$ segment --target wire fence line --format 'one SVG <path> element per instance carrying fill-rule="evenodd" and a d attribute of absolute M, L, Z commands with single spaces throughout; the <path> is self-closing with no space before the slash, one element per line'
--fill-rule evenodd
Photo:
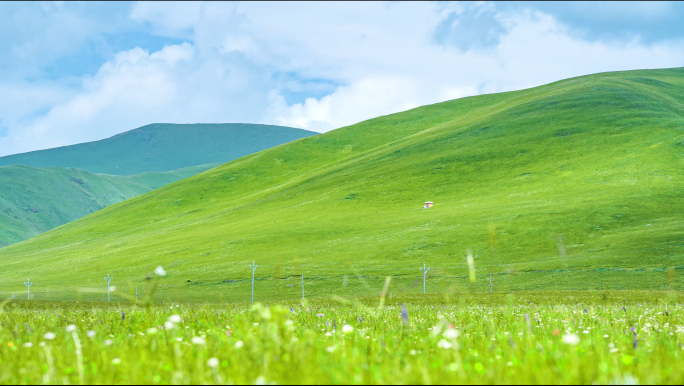
<path fill-rule="evenodd" d="M 635 269 L 604 267 L 585 269 L 557 269 L 508 272 L 489 272 L 477 270 L 475 283 L 470 281 L 470 273 L 462 267 L 427 267 L 433 269 L 424 275 L 421 267 L 398 269 L 337 269 L 329 274 L 307 274 L 248 276 L 229 280 L 213 279 L 180 282 L 171 277 L 161 279 L 154 297 L 155 301 L 197 302 L 208 301 L 255 301 L 271 299 L 295 299 L 305 297 L 329 297 L 333 295 L 348 296 L 380 294 L 386 277 L 393 278 L 389 293 L 406 294 L 464 292 L 501 292 L 555 290 L 619 290 L 630 289 L 653 290 L 684 290 L 684 266 Z M 99 293 L 92 290 L 93 285 L 87 290 L 81 287 L 61 288 L 53 283 L 46 283 L 43 289 L 39 280 L 30 290 L 29 300 L 60 300 L 107 301 L 109 287 L 103 284 Z M 144 281 L 122 278 L 117 287 L 119 294 L 127 294 L 128 300 L 114 292 L 110 295 L 113 301 L 131 301 L 135 298 L 142 300 L 146 295 L 147 285 Z M 27 300 L 27 289 L 9 289 L 4 285 L 0 290 L 0 297 Z M 277 266 L 258 265 L 253 272 L 258 273 L 260 268 L 284 268 Z M 305 272 L 311 268 L 298 267 Z M 461 272 L 447 272 L 456 268 Z"/>

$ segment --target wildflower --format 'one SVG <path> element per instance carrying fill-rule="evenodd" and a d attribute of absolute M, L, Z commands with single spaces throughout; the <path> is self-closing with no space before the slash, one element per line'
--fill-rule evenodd
<path fill-rule="evenodd" d="M 175 339 L 179 342 L 182 342 L 183 338 L 179 337 Z"/>
<path fill-rule="evenodd" d="M 238 340 L 235 344 L 235 348 L 238 349 L 242 348 L 244 344 L 243 343 L 242 341 Z"/>
<path fill-rule="evenodd" d="M 206 343 L 205 339 L 201 337 L 193 337 L 191 341 L 194 344 L 201 345 L 205 345 Z"/>
<path fill-rule="evenodd" d="M 350 333 L 354 331 L 354 329 L 351 325 L 345 324 L 342 328 L 342 332 L 346 334 Z"/>
<path fill-rule="evenodd" d="M 336 347 L 334 346 L 330 346 L 332 347 L 328 347 L 326 350 L 326 351 L 331 353 L 335 351 Z"/>
<path fill-rule="evenodd" d="M 318 317 L 322 317 L 325 315 L 323 313 L 319 313 L 315 315 Z"/>
<path fill-rule="evenodd" d="M 459 331 L 453 328 L 448 328 L 443 335 L 446 338 L 452 340 L 456 339 L 460 335 Z"/>
<path fill-rule="evenodd" d="M 219 365 L 219 361 L 217 358 L 213 357 L 207 361 L 207 365 L 212 368 L 214 368 L 218 366 Z"/>
<path fill-rule="evenodd" d="M 52 333 L 53 332 L 48 332 L 43 335 L 43 338 L 48 340 L 52 340 L 56 338 L 56 334 Z"/>
<path fill-rule="evenodd" d="M 96 332 L 92 330 L 88 330 L 90 331 L 87 331 L 87 336 L 90 338 L 92 338 L 96 336 Z"/>
<path fill-rule="evenodd" d="M 410 352 L 410 356 L 411 354 L 412 356 L 416 355 L 416 351 L 414 350 L 410 350 L 409 354 Z"/>
<path fill-rule="evenodd" d="M 563 336 L 562 340 L 564 344 L 565 343 L 571 345 L 577 345 L 579 342 L 579 337 L 575 334 L 570 333 Z"/>
<path fill-rule="evenodd" d="M 332 336 L 332 333 L 331 332 L 327 332 L 326 331 L 325 336 L 330 337 Z"/>
<path fill-rule="evenodd" d="M 159 276 L 166 276 L 167 273 L 166 272 L 163 268 L 162 266 L 158 266 L 154 271 L 155 274 Z"/>
<path fill-rule="evenodd" d="M 226 331 L 226 334 L 229 338 L 231 334 L 231 331 Z"/>
<path fill-rule="evenodd" d="M 175 324 L 169 321 L 168 321 L 164 323 L 165 328 L 168 330 L 168 329 L 172 329 L 175 328 Z"/>
<path fill-rule="evenodd" d="M 69 325 L 66 327 L 66 331 L 68 332 L 72 332 L 77 330 L 76 326 L 72 324 L 73 325 Z"/>
<path fill-rule="evenodd" d="M 288 320 L 284 323 L 288 326 L 292 326 L 294 323 L 293 321 L 289 320 Z"/>
<path fill-rule="evenodd" d="M 152 327 L 152 328 L 147 329 L 147 333 L 150 334 L 156 334 L 158 332 L 157 328 Z"/>
<path fill-rule="evenodd" d="M 112 360 L 112 364 L 115 365 L 119 365 L 121 363 L 121 359 L 117 358 L 113 358 Z"/>
<path fill-rule="evenodd" d="M 34 345 L 30 342 L 26 342 L 25 344 L 24 342 L 24 347 L 25 347 L 29 348 L 33 346 Z"/>
<path fill-rule="evenodd" d="M 558 329 L 554 329 L 552 333 L 554 336 L 558 336 L 560 334 L 560 330 Z"/>
<path fill-rule="evenodd" d="M 170 316 L 169 315 L 168 321 L 177 324 L 182 322 L 182 319 L 180 315 L 175 314 Z"/>
<path fill-rule="evenodd" d="M 448 349 L 452 347 L 452 344 L 447 341 L 443 339 L 439 341 L 437 345 L 441 348 Z"/>
<path fill-rule="evenodd" d="M 608 338 L 610 336 L 606 334 L 606 335 L 603 336 L 604 338 Z"/>
<path fill-rule="evenodd" d="M 611 353 L 615 353 L 619 351 L 619 349 L 617 348 L 611 348 L 610 351 Z"/>
<path fill-rule="evenodd" d="M 589 331 L 585 330 L 582 332 L 585 334 L 589 334 Z"/>
<path fill-rule="evenodd" d="M 113 341 L 109 339 L 105 341 L 104 344 L 108 346 L 111 345 L 112 345 Z"/>
<path fill-rule="evenodd" d="M 402 306 L 401 316 L 404 323 L 407 324 L 408 324 L 409 320 L 408 311 L 406 307 L 407 306 Z"/>

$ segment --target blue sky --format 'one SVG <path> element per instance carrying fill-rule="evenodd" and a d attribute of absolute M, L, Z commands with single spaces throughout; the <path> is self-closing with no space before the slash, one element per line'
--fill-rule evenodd
<path fill-rule="evenodd" d="M 684 66 L 684 3 L 669 2 L 586 3 L 493 2 L 261 3 L 66 2 L 0 3 L 0 156 L 100 139 L 150 123 L 240 122 L 278 124 L 323 132 L 375 117 L 423 105 L 466 96 L 527 88 L 578 75 L 607 71 Z"/>

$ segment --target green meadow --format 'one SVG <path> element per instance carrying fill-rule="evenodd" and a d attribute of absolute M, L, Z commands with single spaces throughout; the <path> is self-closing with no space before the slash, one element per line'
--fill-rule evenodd
<path fill-rule="evenodd" d="M 40 168 L 23 165 L 0 166 L 0 247 L 19 242 L 94 212 L 112 204 L 117 203 L 217 166 L 213 164 L 188 167 L 173 171 L 142 173 L 130 176 L 120 176 L 91 173 L 80 169 L 57 167 L 46 167 Z"/>
<path fill-rule="evenodd" d="M 684 314 L 681 293 L 654 291 L 538 291 L 500 294 L 372 296 L 352 300 L 341 297 L 314 300 L 247 304 L 152 304 L 148 302 L 102 303 L 22 301 L 4 302 L 0 320 L 0 384 L 430 384 L 682 384 L 684 380 Z M 387 281 L 384 290 L 391 291 L 392 281 Z"/>
<path fill-rule="evenodd" d="M 256 261 L 255 298 L 258 302 L 301 298 L 301 274 L 307 296 L 325 298 L 334 295 L 354 297 L 379 294 L 386 277 L 391 275 L 396 296 L 422 294 L 424 278 L 418 268 L 430 267 L 425 281 L 428 294 L 489 292 L 490 274 L 494 291 L 557 290 L 682 290 L 684 277 L 684 68 L 606 73 L 570 79 L 527 90 L 463 98 L 377 118 L 312 137 L 304 138 L 252 154 L 97 212 L 26 241 L 0 249 L 0 292 L 5 296 L 27 290 L 21 283 L 31 278 L 35 300 L 103 300 L 103 295 L 89 290 L 105 288 L 104 276 L 111 274 L 118 292 L 129 295 L 143 288 L 153 270 L 162 265 L 168 274 L 154 298 L 160 301 L 191 302 L 249 301 L 252 283 L 249 265 Z M 470 282 L 466 256 L 469 250 L 474 259 L 476 282 Z M 435 202 L 432 208 L 422 209 L 425 201 Z"/>

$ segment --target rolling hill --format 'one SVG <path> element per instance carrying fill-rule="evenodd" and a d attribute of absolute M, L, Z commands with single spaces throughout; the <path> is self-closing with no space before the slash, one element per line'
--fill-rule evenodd
<path fill-rule="evenodd" d="M 221 164 L 211 164 L 184 168 L 169 172 L 149 172 L 126 177 L 91 173 L 80 169 L 53 167 L 39 168 L 23 165 L 0 166 L 0 247 L 22 241 L 106 207 L 209 169 Z"/>
<path fill-rule="evenodd" d="M 304 273 L 307 296 L 378 294 L 388 276 L 393 277 L 391 292 L 421 293 L 423 263 L 432 268 L 427 275 L 427 291 L 488 291 L 490 274 L 496 291 L 560 289 L 683 288 L 684 241 L 684 68 L 593 74 L 525 90 L 457 99 L 378 118 L 262 151 L 107 208 L 29 240 L 0 249 L 0 291 L 20 290 L 22 281 L 30 276 L 39 299 L 102 299 L 102 295 L 76 295 L 75 287 L 103 287 L 102 275 L 111 274 L 122 291 L 148 286 L 146 277 L 160 264 L 168 272 L 156 296 L 178 301 L 249 300 L 251 263 L 256 261 L 256 299 L 291 299 L 301 296 L 300 275 Z M 470 284 L 465 256 L 471 250 L 478 279 Z M 422 209 L 424 201 L 434 201 L 434 208 Z"/>
<path fill-rule="evenodd" d="M 103 140 L 56 148 L 0 157 L 0 166 L 19 164 L 37 167 L 57 166 L 83 169 L 91 172 L 125 176 L 154 171 L 170 171 L 192 166 L 216 163 L 225 163 L 255 152 L 297 139 L 317 134 L 311 131 L 279 126 L 248 124 L 161 124 L 157 123 L 141 127 Z"/>
<path fill-rule="evenodd" d="M 0 247 L 21 241 L 118 202 L 125 200 L 248 154 L 296 139 L 317 134 L 309 131 L 279 126 L 241 124 L 152 124 L 100 141 L 0 157 Z M 115 178 L 122 175 L 129 178 Z"/>

